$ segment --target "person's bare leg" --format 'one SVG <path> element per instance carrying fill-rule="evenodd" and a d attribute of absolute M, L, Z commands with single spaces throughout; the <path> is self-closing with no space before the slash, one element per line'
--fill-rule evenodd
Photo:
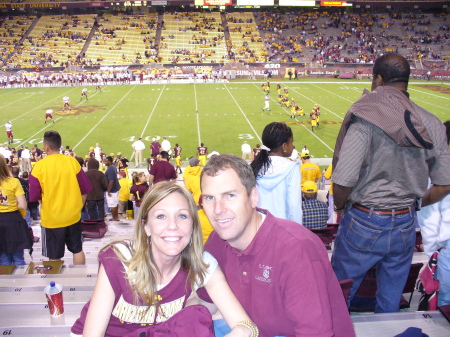
<path fill-rule="evenodd" d="M 118 206 L 111 208 L 111 212 L 112 218 L 114 221 L 118 221 L 119 220 L 118 213 Z"/>
<path fill-rule="evenodd" d="M 85 255 L 83 251 L 80 252 L 75 254 L 73 254 L 73 261 L 74 265 L 85 265 L 86 263 Z"/>

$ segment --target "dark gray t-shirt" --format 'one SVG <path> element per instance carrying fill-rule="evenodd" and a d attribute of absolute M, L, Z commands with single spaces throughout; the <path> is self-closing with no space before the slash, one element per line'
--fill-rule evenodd
<path fill-rule="evenodd" d="M 109 186 L 109 181 L 112 180 L 113 180 L 113 185 L 110 191 L 111 193 L 115 193 L 119 191 L 120 189 L 120 185 L 117 178 L 117 170 L 115 166 L 112 165 L 108 167 L 105 173 L 105 176 L 107 187 Z"/>

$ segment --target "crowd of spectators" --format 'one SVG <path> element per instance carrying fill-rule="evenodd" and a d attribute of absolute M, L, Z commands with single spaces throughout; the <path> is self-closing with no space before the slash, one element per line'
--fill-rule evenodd
<path fill-rule="evenodd" d="M 400 52 L 411 60 L 442 60 L 450 57 L 445 47 L 449 40 L 449 27 L 446 22 L 447 14 L 407 14 L 391 11 L 385 14 L 336 12 L 298 10 L 284 13 L 272 11 L 257 12 L 249 16 L 243 16 L 239 13 L 225 13 L 226 19 L 211 16 L 206 12 L 188 12 L 166 11 L 167 20 L 178 22 L 177 31 L 167 31 L 167 26 L 160 17 L 146 18 L 141 14 L 124 15 L 119 13 L 115 16 L 121 24 L 117 24 L 106 16 L 93 25 L 86 20 L 66 14 L 49 17 L 54 22 L 46 25 L 45 31 L 26 33 L 34 18 L 25 16 L 0 17 L 0 40 L 1 64 L 6 68 L 29 67 L 66 67 L 70 65 L 89 66 L 104 62 L 104 57 L 89 57 L 89 47 L 83 54 L 81 50 L 87 41 L 90 29 L 95 29 L 88 45 L 93 46 L 108 45 L 107 50 L 126 50 L 127 38 L 117 38 L 118 32 L 130 29 L 139 29 L 144 38 L 143 60 L 135 55 L 122 58 L 123 63 L 137 64 L 169 61 L 173 63 L 221 62 L 316 62 L 320 64 L 329 62 L 340 63 L 373 63 L 377 55 L 388 52 Z M 178 36 L 177 32 L 195 32 L 188 42 L 190 46 L 178 48 L 162 41 L 185 41 L 185 37 Z M 218 54 L 218 48 L 225 42 L 226 49 L 225 54 Z M 169 50 L 168 55 L 161 56 L 161 50 Z M 150 34 L 154 31 L 161 32 L 159 39 L 158 34 Z M 25 43 L 20 42 L 25 35 Z M 263 42 L 260 48 L 257 42 Z M 86 29 L 81 32 L 78 27 Z M 197 48 L 206 49 L 200 52 Z"/>

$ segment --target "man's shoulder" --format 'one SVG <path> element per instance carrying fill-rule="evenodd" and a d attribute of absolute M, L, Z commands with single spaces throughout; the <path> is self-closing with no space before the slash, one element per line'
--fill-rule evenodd
<path fill-rule="evenodd" d="M 274 224 L 266 242 L 266 245 L 274 246 L 278 250 L 289 252 L 290 250 L 299 251 L 312 248 L 316 249 L 318 247 L 323 245 L 322 241 L 311 231 L 300 224 L 289 220 L 279 218 L 275 218 Z"/>

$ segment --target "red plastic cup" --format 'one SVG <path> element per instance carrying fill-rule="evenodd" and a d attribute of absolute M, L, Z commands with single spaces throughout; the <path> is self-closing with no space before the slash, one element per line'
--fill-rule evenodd
<path fill-rule="evenodd" d="M 55 284 L 55 287 L 47 286 L 44 290 L 47 300 L 50 313 L 52 316 L 57 317 L 63 314 L 64 313 L 63 296 L 63 291 L 62 293 L 63 288 L 60 284 Z M 59 291 L 56 293 L 51 293 L 50 289 L 55 288 Z"/>

